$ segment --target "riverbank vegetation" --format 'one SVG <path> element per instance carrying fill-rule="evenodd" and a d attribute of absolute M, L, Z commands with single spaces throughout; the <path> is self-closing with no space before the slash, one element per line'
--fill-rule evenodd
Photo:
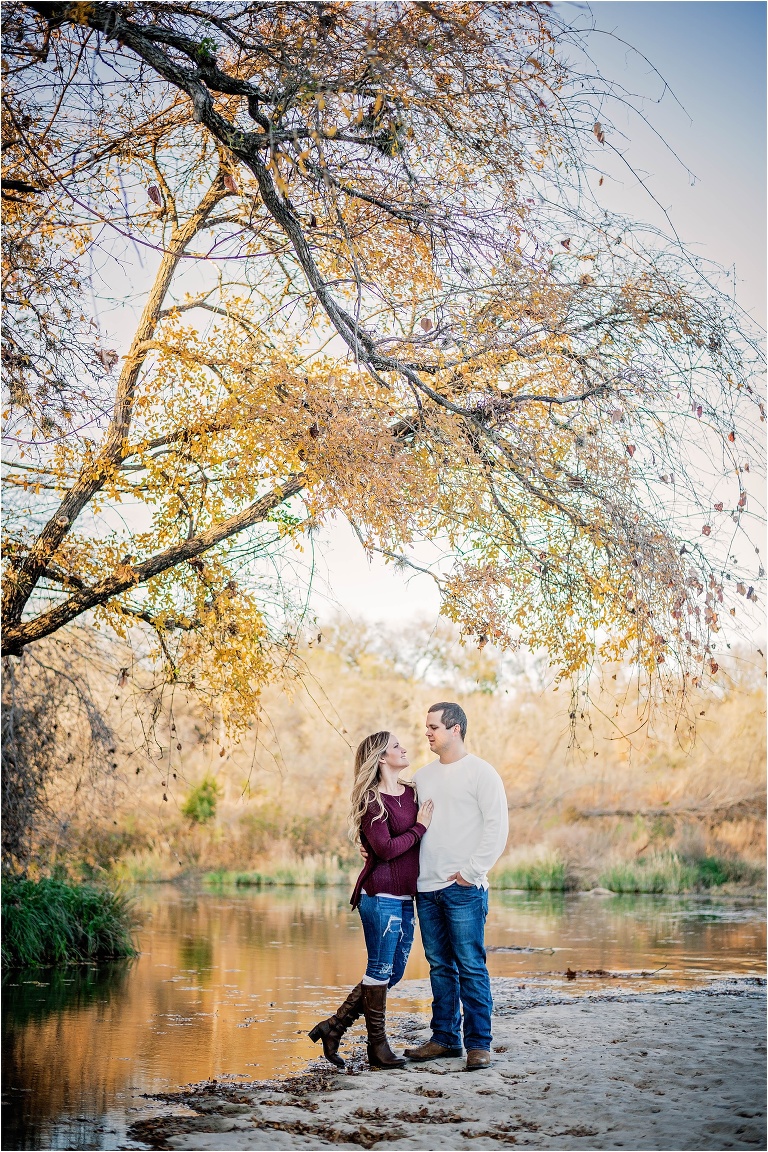
<path fill-rule="evenodd" d="M 764 744 L 765 703 L 760 654 L 740 653 L 729 662 L 723 684 L 650 719 L 626 665 L 606 665 L 594 689 L 596 708 L 571 716 L 572 702 L 553 681 L 548 665 L 525 658 L 513 662 L 492 648 L 462 647 L 450 626 L 411 625 L 406 636 L 348 621 L 324 627 L 321 644 L 304 648 L 305 682 L 290 694 L 276 687 L 265 692 L 262 710 L 242 742 L 229 742 L 216 713 L 200 709 L 194 697 L 175 696 L 173 709 L 157 719 L 155 756 L 136 753 L 137 705 L 127 693 L 113 692 L 105 706 L 116 734 L 122 787 L 110 793 L 110 804 L 83 803 L 79 775 L 57 778 L 56 819 L 39 845 L 41 856 L 77 878 L 148 882 L 202 878 L 211 884 L 324 886 L 349 883 L 360 863 L 345 834 L 352 748 L 365 733 L 389 724 L 406 744 L 414 770 L 427 761 L 422 719 L 433 700 L 459 695 L 470 717 L 469 747 L 499 768 L 511 806 L 508 851 L 491 876 L 495 886 L 560 891 L 605 887 L 615 891 L 677 892 L 763 884 L 765 851 Z"/>
<path fill-rule="evenodd" d="M 765 872 L 758 860 L 748 861 L 737 855 L 710 856 L 693 853 L 685 855 L 667 849 L 640 860 L 625 859 L 608 865 L 596 861 L 591 867 L 576 869 L 568 859 L 556 854 L 502 859 L 490 876 L 491 888 L 503 890 L 566 892 L 601 888 L 614 893 L 678 894 L 704 891 L 729 885 L 733 888 L 759 887 L 764 884 Z M 206 887 L 246 887 L 265 888 L 278 886 L 323 888 L 354 883 L 355 869 L 337 857 L 268 861 L 260 871 L 235 871 L 222 869 L 203 873 L 200 880 Z"/>
<path fill-rule="evenodd" d="M 27 967 L 60 966 L 107 961 L 135 955 L 132 933 L 134 917 L 129 900 L 119 892 L 82 883 L 74 884 L 47 877 L 36 880 L 6 877 L 2 885 L 2 967 Z"/>

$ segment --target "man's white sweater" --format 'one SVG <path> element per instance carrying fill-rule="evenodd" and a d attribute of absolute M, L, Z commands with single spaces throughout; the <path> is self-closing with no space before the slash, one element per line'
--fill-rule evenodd
<path fill-rule="evenodd" d="M 463 878 L 477 887 L 488 888 L 487 873 L 501 855 L 505 847 L 508 833 L 508 808 L 502 780 L 494 768 L 479 757 L 468 754 L 454 763 L 443 764 L 438 760 L 429 763 L 414 775 L 420 805 L 431 798 L 434 805 L 433 819 L 421 841 L 418 890 L 424 892 L 436 891 L 454 882 L 448 877 L 459 871 Z"/>

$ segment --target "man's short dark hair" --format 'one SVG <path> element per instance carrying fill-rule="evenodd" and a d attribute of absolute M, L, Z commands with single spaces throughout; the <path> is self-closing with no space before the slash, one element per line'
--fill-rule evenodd
<path fill-rule="evenodd" d="M 447 729 L 453 728 L 455 725 L 459 725 L 462 740 L 465 738 L 467 729 L 467 718 L 463 709 L 456 702 L 440 702 L 430 707 L 428 713 L 442 712 L 441 721 Z"/>

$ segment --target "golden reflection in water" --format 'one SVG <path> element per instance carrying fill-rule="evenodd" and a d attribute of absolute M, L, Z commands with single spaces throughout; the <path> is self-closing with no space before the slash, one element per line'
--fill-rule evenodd
<path fill-rule="evenodd" d="M 141 955 L 133 963 L 96 976 L 35 974 L 11 977 L 6 988 L 3 1036 L 4 1080 L 16 1118 L 36 1147 L 33 1130 L 49 1116 L 115 1114 L 136 1103 L 138 1095 L 232 1073 L 260 1080 L 295 1068 L 319 1054 L 305 1034 L 320 1017 L 329 1013 L 364 971 L 365 953 L 358 916 L 348 908 L 346 892 L 299 889 L 191 894 L 164 887 L 139 891 L 136 900 L 145 921 L 140 934 Z M 715 973 L 762 974 L 766 932 L 759 908 L 654 898 L 527 897 L 493 892 L 487 934 L 490 946 L 556 948 L 554 955 L 541 952 L 489 952 L 490 975 L 529 979 L 566 969 L 651 970 L 666 964 L 666 985 L 695 982 Z M 417 935 L 405 980 L 426 977 L 428 971 Z M 572 994 L 596 989 L 603 981 L 569 983 L 555 977 L 557 988 Z M 409 1006 L 401 1000 L 393 1005 L 397 1012 Z"/>

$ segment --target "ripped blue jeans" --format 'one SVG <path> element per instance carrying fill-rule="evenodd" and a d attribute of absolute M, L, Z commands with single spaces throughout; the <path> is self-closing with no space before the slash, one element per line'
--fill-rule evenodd
<path fill-rule="evenodd" d="M 399 900 L 390 897 L 372 896 L 362 893 L 358 909 L 361 916 L 368 958 L 365 976 L 378 982 L 388 981 L 388 986 L 392 987 L 402 979 L 414 937 L 414 903 L 412 899 Z"/>

